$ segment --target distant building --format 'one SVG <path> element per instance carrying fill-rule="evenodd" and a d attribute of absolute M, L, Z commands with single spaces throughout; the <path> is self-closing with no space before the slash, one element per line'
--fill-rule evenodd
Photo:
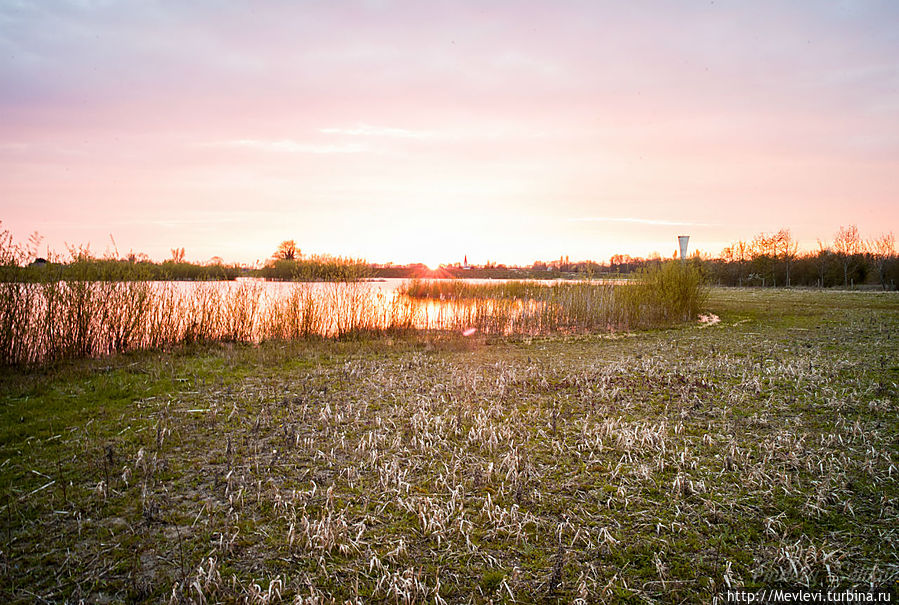
<path fill-rule="evenodd" d="M 48 265 L 48 261 L 44 258 L 38 257 L 28 266 L 35 267 L 44 267 Z"/>
<path fill-rule="evenodd" d="M 681 235 L 677 238 L 678 240 L 680 256 L 681 260 L 686 260 L 688 244 L 690 236 L 688 235 Z"/>

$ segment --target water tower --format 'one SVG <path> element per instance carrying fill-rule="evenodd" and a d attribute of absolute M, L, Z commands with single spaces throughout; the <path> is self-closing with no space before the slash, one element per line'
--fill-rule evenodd
<path fill-rule="evenodd" d="M 678 235 L 678 241 L 680 253 L 680 257 L 682 262 L 686 260 L 688 243 L 690 235 Z"/>

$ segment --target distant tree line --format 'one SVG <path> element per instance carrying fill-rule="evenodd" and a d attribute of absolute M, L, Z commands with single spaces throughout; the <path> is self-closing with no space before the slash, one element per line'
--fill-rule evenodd
<path fill-rule="evenodd" d="M 16 243 L 8 230 L 0 230 L 0 281 L 16 281 L 27 282 L 76 280 L 99 281 L 187 281 L 232 280 L 241 275 L 242 269 L 236 265 L 226 265 L 220 257 L 214 257 L 206 264 L 186 262 L 184 248 L 171 249 L 171 258 L 161 262 L 152 262 L 146 254 L 130 252 L 120 257 L 116 250 L 101 257 L 95 256 L 87 246 L 68 246 L 66 256 L 48 254 L 48 258 L 38 256 L 38 249 L 42 239 L 37 233 L 33 233 L 25 244 Z"/>
<path fill-rule="evenodd" d="M 831 245 L 819 240 L 816 250 L 799 254 L 798 244 L 788 228 L 774 233 L 759 233 L 751 241 L 737 241 L 723 250 L 719 258 L 704 260 L 703 264 L 711 283 L 733 286 L 794 286 L 821 287 L 875 285 L 885 290 L 894 289 L 899 281 L 899 259 L 896 252 L 894 235 L 890 232 L 868 240 L 863 239 L 855 225 L 839 228 Z"/>
<path fill-rule="evenodd" d="M 774 233 L 759 233 L 750 240 L 739 240 L 727 247 L 716 257 L 698 253 L 689 260 L 700 266 L 710 283 L 724 286 L 801 287 L 836 287 L 875 286 L 887 290 L 895 290 L 899 281 L 899 260 L 894 234 L 886 233 L 870 239 L 863 239 L 856 225 L 851 225 L 837 230 L 832 245 L 819 240 L 815 250 L 800 252 L 798 243 L 789 229 L 782 229 Z M 625 276 L 659 264 L 662 259 L 657 255 L 646 258 L 617 254 L 612 256 L 608 265 L 604 270 L 613 275 Z"/>
<path fill-rule="evenodd" d="M 328 255 L 304 255 L 293 239 L 282 242 L 263 267 L 254 270 L 226 264 L 218 256 L 205 263 L 186 262 L 184 248 L 171 249 L 171 259 L 154 263 L 144 253 L 119 255 L 117 251 L 96 258 L 87 247 L 69 246 L 67 257 L 39 258 L 37 252 L 42 238 L 34 232 L 25 244 L 16 244 L 9 231 L 0 229 L 0 281 L 89 280 L 231 280 L 242 275 L 282 281 L 348 281 L 371 278 L 483 278 L 506 279 L 608 278 L 623 277 L 660 264 L 663 260 L 657 253 L 646 259 L 616 253 L 605 266 L 592 261 L 571 262 L 566 255 L 550 262 L 538 261 L 529 266 L 517 267 L 489 262 L 482 266 L 448 265 L 432 270 L 420 263 L 405 265 L 373 265 L 364 260 Z M 885 290 L 895 290 L 899 281 L 899 262 L 894 234 L 886 233 L 871 239 L 863 239 L 855 225 L 838 229 L 831 245 L 819 240 L 816 250 L 800 253 L 798 243 L 788 228 L 772 233 L 759 233 L 750 240 L 739 240 L 724 249 L 717 257 L 694 255 L 690 262 L 700 266 L 710 283 L 726 286 L 780 286 L 833 287 L 878 286 Z"/>

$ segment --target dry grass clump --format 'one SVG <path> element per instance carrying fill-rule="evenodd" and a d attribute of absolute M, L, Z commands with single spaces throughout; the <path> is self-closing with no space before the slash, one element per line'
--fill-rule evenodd
<path fill-rule="evenodd" d="M 663 325 L 673 322 L 690 320 L 697 316 L 708 298 L 709 293 L 701 268 L 692 262 L 668 261 L 641 271 L 638 275 L 636 287 L 625 291 L 626 295 L 621 305 L 628 310 L 630 317 L 641 325 Z"/>

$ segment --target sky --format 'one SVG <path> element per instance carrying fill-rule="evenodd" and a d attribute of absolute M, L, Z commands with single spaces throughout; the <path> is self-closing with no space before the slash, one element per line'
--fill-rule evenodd
<path fill-rule="evenodd" d="M 841 225 L 857 224 L 864 238 L 899 229 L 899 2 L 888 0 L 515 2 L 507 1 L 226 1 L 2 0 L 0 4 L 0 222 L 21 241 L 35 230 L 44 237 L 41 251 L 65 252 L 67 245 L 89 245 L 94 254 L 142 252 L 160 261 L 182 246 L 189 260 L 252 263 L 269 258 L 281 240 L 293 239 L 304 253 L 363 257 L 372 262 L 483 263 L 525 264 L 558 258 L 607 260 L 613 254 L 672 256 L 678 235 L 689 234 L 691 248 L 715 254 L 731 242 L 788 227 L 806 250 L 831 240 Z"/>

